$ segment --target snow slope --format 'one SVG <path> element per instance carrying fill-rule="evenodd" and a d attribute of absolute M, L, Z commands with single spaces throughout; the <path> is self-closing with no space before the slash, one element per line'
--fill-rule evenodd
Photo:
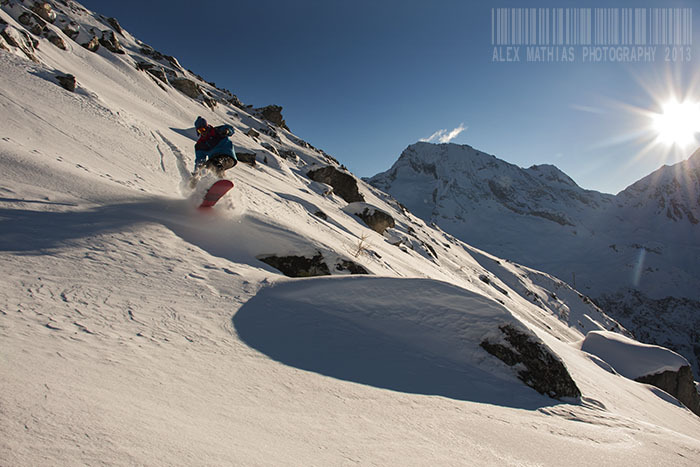
<path fill-rule="evenodd" d="M 259 112 L 230 102 L 230 95 L 166 60 L 172 74 L 163 82 L 135 66 L 154 57 L 125 30 L 117 36 L 126 53 L 85 50 L 56 27 L 48 25 L 68 46 L 63 51 L 39 36 L 33 62 L 15 47 L 1 51 L 0 187 L 0 464 L 7 465 L 141 464 L 150 465 L 242 465 L 374 464 L 439 465 L 548 464 L 695 465 L 700 457 L 700 420 L 663 392 L 605 371 L 578 346 L 588 330 L 625 330 L 569 286 L 548 275 L 497 258 L 460 241 L 403 210 L 391 197 L 359 181 L 366 203 L 394 216 L 395 225 L 382 235 L 367 227 L 338 196 L 305 175 L 311 168 L 337 164 L 328 155 L 260 117 Z M 561 402 L 538 393 L 518 380 L 516 371 L 479 347 L 484 338 L 497 339 L 503 323 L 532 333 L 564 362 L 583 397 Z M 256 167 L 241 163 L 228 173 L 236 186 L 210 213 L 195 210 L 205 179 L 195 191 L 187 189 L 195 135 L 191 124 L 197 115 L 234 126 L 236 151 L 255 153 Z M 270 255 L 322 255 L 333 277 L 291 279 L 257 259 Z M 115 28 L 113 23 L 71 2 L 48 2 L 84 34 Z M 17 18 L 31 2 L 4 2 L 0 16 L 6 27 L 23 30 Z M 190 98 L 170 85 L 181 77 L 198 83 L 204 94 Z M 75 94 L 61 88 L 54 79 L 58 72 L 75 74 L 78 84 Z M 371 275 L 350 276 L 334 267 L 345 260 L 362 265 Z M 250 128 L 261 130 L 258 138 L 245 135 Z"/>
<path fill-rule="evenodd" d="M 369 183 L 386 191 L 427 222 L 434 222 L 463 241 L 500 256 L 552 274 L 592 297 L 639 338 L 674 348 L 692 362 L 696 373 L 700 370 L 700 344 L 696 330 L 700 327 L 700 244 L 697 239 L 700 232 L 700 151 L 680 164 L 661 168 L 615 196 L 583 189 L 556 167 L 545 164 L 523 169 L 465 145 L 421 143 L 408 146 L 390 170 L 370 178 Z"/>

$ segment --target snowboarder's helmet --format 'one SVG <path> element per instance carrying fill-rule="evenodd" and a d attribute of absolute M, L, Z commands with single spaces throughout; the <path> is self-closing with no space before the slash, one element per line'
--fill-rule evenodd
<path fill-rule="evenodd" d="M 203 118 L 200 116 L 198 116 L 195 122 L 195 128 L 198 129 L 202 128 L 206 128 L 207 124 L 207 121 Z"/>

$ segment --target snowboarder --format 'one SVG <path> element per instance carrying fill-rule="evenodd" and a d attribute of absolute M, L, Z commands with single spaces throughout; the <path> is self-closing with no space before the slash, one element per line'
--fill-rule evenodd
<path fill-rule="evenodd" d="M 192 176 L 196 179 L 204 167 L 214 171 L 218 177 L 222 178 L 225 171 L 235 166 L 238 163 L 232 142 L 229 138 L 234 132 L 233 127 L 226 124 L 216 127 L 210 126 L 203 117 L 199 116 L 195 122 L 195 127 L 199 137 L 195 145 L 195 169 Z"/>

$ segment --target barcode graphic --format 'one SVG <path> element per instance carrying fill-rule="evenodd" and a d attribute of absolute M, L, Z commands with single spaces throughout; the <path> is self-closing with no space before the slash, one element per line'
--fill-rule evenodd
<path fill-rule="evenodd" d="M 682 46 L 692 46 L 692 8 L 493 8 L 491 11 L 492 35 L 491 39 L 492 45 L 507 46 L 515 45 L 550 46 L 649 46 L 657 45 Z"/>

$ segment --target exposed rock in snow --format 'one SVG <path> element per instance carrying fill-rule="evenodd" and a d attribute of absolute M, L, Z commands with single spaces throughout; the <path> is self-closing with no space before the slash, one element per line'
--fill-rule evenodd
<path fill-rule="evenodd" d="M 240 162 L 245 163 L 254 167 L 256 164 L 256 154 L 252 153 L 237 151 L 236 156 L 239 161 Z"/>
<path fill-rule="evenodd" d="M 321 253 L 318 253 L 312 257 L 308 257 L 295 255 L 281 256 L 274 255 L 266 256 L 262 256 L 257 259 L 277 269 L 289 277 L 310 277 L 330 275 L 331 273 Z"/>
<path fill-rule="evenodd" d="M 71 74 L 64 75 L 60 75 L 56 76 L 56 79 L 63 88 L 71 92 L 75 91 L 77 83 L 75 76 Z"/>
<path fill-rule="evenodd" d="M 393 228 L 395 225 L 395 219 L 389 214 L 376 207 L 366 203 L 358 202 L 348 204 L 344 209 L 345 211 L 362 219 L 368 227 L 382 235 L 388 228 Z"/>
<path fill-rule="evenodd" d="M 272 153 L 276 155 L 280 155 L 280 153 L 277 148 L 273 145 L 269 143 L 265 142 L 261 143 L 261 146 L 266 149 Z M 259 137 L 259 134 L 252 129 L 248 131 L 250 132 L 248 133 L 255 132 Z M 248 135 L 251 136 L 253 135 Z"/>
<path fill-rule="evenodd" d="M 365 199 L 359 191 L 356 179 L 347 173 L 340 170 L 332 166 L 327 166 L 318 169 L 312 170 L 307 173 L 308 177 L 315 181 L 327 184 L 333 187 L 335 193 L 349 203 L 360 202 L 364 202 Z"/>
<path fill-rule="evenodd" d="M 99 43 L 110 51 L 114 53 L 121 54 L 126 54 L 115 34 L 113 30 L 106 30 L 102 32 L 101 40 L 100 38 Z"/>
<path fill-rule="evenodd" d="M 30 37 L 28 33 L 25 31 L 20 30 L 11 25 L 2 25 L 0 27 L 2 36 L 8 45 L 18 49 L 28 58 L 35 62 L 39 62 L 35 55 L 38 42 Z"/>
<path fill-rule="evenodd" d="M 281 112 L 283 108 L 277 105 L 270 105 L 254 110 L 260 114 L 263 118 L 284 129 L 289 130 Z"/>
<path fill-rule="evenodd" d="M 667 392 L 676 398 L 697 415 L 700 416 L 700 395 L 696 386 L 690 366 L 683 366 L 677 371 L 666 370 L 660 373 L 638 377 L 635 381 L 653 385 Z"/>
<path fill-rule="evenodd" d="M 168 83 L 167 75 L 163 67 L 163 66 L 144 61 L 138 61 L 136 66 L 138 70 L 145 71 L 157 79 L 166 84 Z"/>
<path fill-rule="evenodd" d="M 671 350 L 657 346 L 644 344 L 616 333 L 601 331 L 594 331 L 587 334 L 581 345 L 581 349 L 602 359 L 614 368 L 616 372 L 628 378 L 641 382 L 653 385 L 662 389 L 675 397 L 696 414 L 700 416 L 700 397 L 695 387 L 692 371 L 686 359 Z"/>
<path fill-rule="evenodd" d="M 509 366 L 517 368 L 518 377 L 529 386 L 541 393 L 557 399 L 569 397 L 578 399 L 582 394 L 561 360 L 543 343 L 533 335 L 509 324 L 500 326 L 499 327 L 505 341 L 504 343 L 494 342 L 490 339 L 483 340 L 480 345 L 488 352 L 498 358 Z"/>
<path fill-rule="evenodd" d="M 48 2 L 36 2 L 32 8 L 32 11 L 39 15 L 42 19 L 50 23 L 54 23 L 57 17 L 56 13 L 53 10 L 52 5 Z"/>
<path fill-rule="evenodd" d="M 124 34 L 123 29 L 122 29 L 120 24 L 116 18 L 110 17 L 106 19 L 107 23 L 118 33 L 122 35 Z"/>
<path fill-rule="evenodd" d="M 28 11 L 24 12 L 18 17 L 18 21 L 24 26 L 33 34 L 38 36 L 42 35 L 42 34 L 46 27 L 46 22 L 42 19 L 38 15 Z"/>
<path fill-rule="evenodd" d="M 202 90 L 200 86 L 192 80 L 185 78 L 173 78 L 169 80 L 173 87 L 174 87 L 181 92 L 191 98 L 196 99 L 202 96 Z"/>
<path fill-rule="evenodd" d="M 99 48 L 100 46 L 100 42 L 97 36 L 93 36 L 90 40 L 86 42 L 82 42 L 80 45 L 92 52 L 96 52 Z"/>

